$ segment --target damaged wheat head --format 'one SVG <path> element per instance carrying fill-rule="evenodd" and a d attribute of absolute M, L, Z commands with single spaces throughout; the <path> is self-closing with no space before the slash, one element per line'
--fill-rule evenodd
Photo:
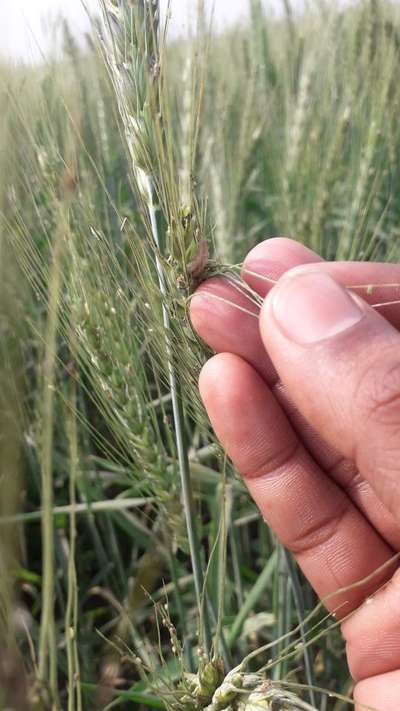
<path fill-rule="evenodd" d="M 182 683 L 182 694 L 179 699 L 170 705 L 171 711 L 223 711 L 255 711 L 264 709 L 266 711 L 315 711 L 314 707 L 303 701 L 297 696 L 276 683 L 263 679 L 262 675 L 242 672 L 241 666 L 231 670 L 221 682 L 222 670 L 221 663 L 217 660 L 205 664 L 202 670 L 196 675 L 189 677 Z"/>

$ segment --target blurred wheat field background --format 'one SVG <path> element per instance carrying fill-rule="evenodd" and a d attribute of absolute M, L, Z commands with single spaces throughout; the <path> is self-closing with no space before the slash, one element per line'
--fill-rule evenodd
<path fill-rule="evenodd" d="M 300 15 L 282 0 L 282 13 L 271 20 L 258 0 L 250 0 L 250 23 L 215 34 L 200 2 L 196 35 L 168 42 L 156 1 L 99 0 L 99 15 L 83 48 L 64 25 L 64 58 L 29 67 L 0 64 L 0 334 L 0 709 L 165 709 L 169 711 L 241 711 L 295 709 L 343 710 L 351 707 L 351 684 L 335 619 L 327 617 L 288 554 L 277 543 L 211 433 L 197 393 L 197 376 L 207 353 L 189 325 L 188 306 L 193 289 L 206 274 L 223 273 L 241 288 L 237 267 L 251 246 L 270 236 L 291 235 L 329 259 L 397 260 L 400 249 L 400 82 L 400 20 L 398 7 L 387 0 L 361 0 L 345 8 L 317 1 Z"/>

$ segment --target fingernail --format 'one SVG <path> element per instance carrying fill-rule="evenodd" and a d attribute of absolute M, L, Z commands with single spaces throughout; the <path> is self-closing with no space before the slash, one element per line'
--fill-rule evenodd
<path fill-rule="evenodd" d="M 334 337 L 350 328 L 360 321 L 364 314 L 363 310 L 353 298 L 349 291 L 342 287 L 327 274 L 314 272 L 297 276 L 284 278 L 272 292 L 272 312 L 275 320 L 287 337 L 300 344 L 310 344 Z"/>

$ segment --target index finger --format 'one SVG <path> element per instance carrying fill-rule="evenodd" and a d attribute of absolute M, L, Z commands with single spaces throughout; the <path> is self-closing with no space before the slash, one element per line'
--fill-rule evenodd
<path fill-rule="evenodd" d="M 358 294 L 370 305 L 374 306 L 395 328 L 400 328 L 400 265 L 387 263 L 361 262 L 326 262 L 311 260 L 305 265 L 300 265 L 291 269 L 291 274 L 300 273 L 306 268 L 308 273 L 313 271 L 327 273 L 343 286 L 350 288 Z M 242 277 L 251 288 L 262 296 L 266 296 L 287 269 L 283 269 L 278 256 L 288 254 L 299 246 L 294 240 L 280 238 L 266 240 L 255 247 L 247 256 L 243 264 Z"/>
<path fill-rule="evenodd" d="M 285 546 L 291 550 L 319 596 L 323 598 L 350 586 L 372 574 L 393 556 L 393 552 L 342 489 L 323 473 L 298 439 L 283 411 L 265 382 L 247 362 L 231 354 L 221 354 L 211 359 L 204 367 L 200 379 L 200 391 L 215 431 L 222 445 L 242 475 L 251 494 L 265 519 Z M 336 611 L 341 604 L 340 615 L 356 608 L 366 596 L 374 591 L 391 571 L 385 570 L 380 576 L 357 588 L 340 593 L 326 601 L 329 609 Z"/>

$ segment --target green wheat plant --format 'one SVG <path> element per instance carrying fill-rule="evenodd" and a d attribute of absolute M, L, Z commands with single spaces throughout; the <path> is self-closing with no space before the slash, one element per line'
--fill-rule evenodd
<path fill-rule="evenodd" d="M 181 268 L 185 269 L 187 265 L 187 253 L 196 248 L 195 241 L 196 233 L 191 224 L 192 218 L 190 206 L 179 210 L 177 217 L 172 215 L 173 202 L 168 201 L 168 190 L 173 184 L 163 180 L 163 170 L 174 170 L 174 165 L 168 166 L 168 149 L 161 120 L 164 112 L 161 102 L 162 56 L 158 43 L 159 6 L 157 2 L 139 2 L 135 7 L 128 3 L 103 3 L 103 14 L 108 33 L 104 51 L 110 69 L 130 155 L 135 188 L 144 202 L 147 213 L 144 218 L 148 225 L 154 245 L 154 256 L 162 305 L 163 325 L 165 336 L 164 349 L 168 366 L 168 378 L 173 411 L 174 434 L 185 509 L 189 543 L 199 610 L 202 606 L 203 578 L 199 549 L 199 542 L 194 519 L 193 498 L 188 453 L 185 444 L 184 426 L 179 377 L 170 335 L 172 316 L 166 300 L 171 299 L 164 262 L 174 257 L 173 252 L 181 252 Z M 163 251 L 160 236 L 155 204 L 156 196 L 169 202 L 164 220 L 168 224 L 166 244 Z M 206 622 L 206 647 L 210 645 L 210 631 Z M 203 609 L 207 621 L 208 611 L 206 605 Z M 153 136 L 157 137 L 155 146 L 151 145 Z M 178 231 L 182 224 L 183 235 Z"/>

